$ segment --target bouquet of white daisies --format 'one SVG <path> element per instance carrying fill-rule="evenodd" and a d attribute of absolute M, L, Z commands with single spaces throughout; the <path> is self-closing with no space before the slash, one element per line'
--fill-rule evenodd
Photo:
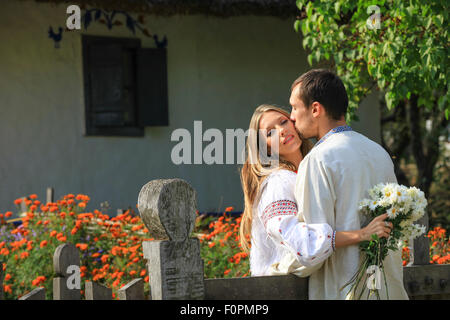
<path fill-rule="evenodd" d="M 389 238 L 379 238 L 376 234 L 372 235 L 371 241 L 364 241 L 360 243 L 360 249 L 364 255 L 362 262 L 357 272 L 348 283 L 341 288 L 341 290 L 351 284 L 347 297 L 349 299 L 361 299 L 365 287 L 360 288 L 361 292 L 355 292 L 358 288 L 361 281 L 364 281 L 369 289 L 368 294 L 368 298 L 374 293 L 379 300 L 380 296 L 378 290 L 381 289 L 381 273 L 384 278 L 384 283 L 387 292 L 386 278 L 384 273 L 383 260 L 387 255 L 389 250 L 398 250 L 406 240 L 411 240 L 425 233 L 425 226 L 413 224 L 424 215 L 427 202 L 423 192 L 419 189 L 415 187 L 408 187 L 394 183 L 389 183 L 385 184 L 378 184 L 369 190 L 370 199 L 364 199 L 360 202 L 359 209 L 361 213 L 372 219 L 380 215 L 387 213 L 388 217 L 385 221 L 392 223 L 393 227 Z"/>

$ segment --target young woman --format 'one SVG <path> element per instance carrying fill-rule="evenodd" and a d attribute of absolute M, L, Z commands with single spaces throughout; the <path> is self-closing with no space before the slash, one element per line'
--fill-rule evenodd
<path fill-rule="evenodd" d="M 380 216 L 371 221 L 369 225 L 359 230 L 345 231 L 335 231 L 327 224 L 307 224 L 302 221 L 302 217 L 297 216 L 297 206 L 294 195 L 294 189 L 297 169 L 304 156 L 310 151 L 311 145 L 309 141 L 302 141 L 296 131 L 294 125 L 291 121 L 289 113 L 282 109 L 271 105 L 261 105 L 255 111 L 250 122 L 250 128 L 246 146 L 247 158 L 241 170 L 241 181 L 244 193 L 245 207 L 241 222 L 240 233 L 241 246 L 246 252 L 250 252 L 250 269 L 252 276 L 277 274 L 290 272 L 298 267 L 312 268 L 327 259 L 336 248 L 357 244 L 361 241 L 370 239 L 372 234 L 376 234 L 380 237 L 388 237 L 392 226 L 384 222 L 388 214 Z M 271 158 L 278 155 L 279 161 L 277 167 L 260 161 L 265 158 L 261 150 L 266 150 Z M 272 149 L 278 142 L 278 151 Z M 308 272 L 301 274 L 306 276 Z M 280 265 L 284 263 L 287 267 Z"/>

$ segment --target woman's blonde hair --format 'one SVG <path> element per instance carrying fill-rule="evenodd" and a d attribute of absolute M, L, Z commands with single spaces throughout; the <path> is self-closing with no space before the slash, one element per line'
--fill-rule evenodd
<path fill-rule="evenodd" d="M 270 111 L 276 111 L 290 118 L 290 114 L 285 110 L 279 107 L 267 104 L 263 104 L 256 108 L 250 121 L 249 129 L 249 133 L 246 144 L 246 159 L 241 170 L 240 175 L 244 196 L 244 211 L 241 219 L 240 228 L 240 243 L 243 250 L 248 253 L 250 247 L 250 243 L 252 219 L 252 213 L 253 205 L 259 192 L 260 186 L 264 179 L 273 172 L 281 168 L 293 171 L 295 171 L 296 166 L 290 162 L 280 157 L 279 162 L 279 166 L 275 167 L 261 163 L 260 147 L 259 143 L 260 137 L 258 133 L 261 118 L 264 113 Z M 308 140 L 303 140 L 300 150 L 304 157 L 311 149 L 313 144 Z"/>

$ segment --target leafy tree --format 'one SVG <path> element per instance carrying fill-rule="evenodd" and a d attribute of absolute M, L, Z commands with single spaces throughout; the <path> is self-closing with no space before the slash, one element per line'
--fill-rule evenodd
<path fill-rule="evenodd" d="M 447 79 L 449 75 L 448 60 L 449 54 L 448 21 L 449 5 L 448 1 L 388 0 L 371 1 L 361 0 L 314 1 L 296 0 L 300 13 L 294 28 L 303 35 L 303 46 L 310 51 L 308 61 L 310 65 L 320 64 L 334 70 L 343 80 L 349 96 L 349 109 L 347 121 L 356 120 L 355 111 L 363 98 L 375 90 L 383 92 L 384 98 L 380 105 L 383 109 L 381 124 L 384 131 L 382 138 L 383 145 L 393 157 L 397 175 L 400 183 L 410 184 L 406 174 L 402 170 L 399 162 L 403 159 L 413 159 L 418 168 L 416 184 L 428 196 L 435 166 L 439 157 L 439 137 L 444 136 L 448 140 L 447 126 L 450 111 Z"/>

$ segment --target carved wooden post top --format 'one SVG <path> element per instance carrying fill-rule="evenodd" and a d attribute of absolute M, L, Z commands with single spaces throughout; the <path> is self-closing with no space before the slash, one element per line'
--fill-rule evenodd
<path fill-rule="evenodd" d="M 152 180 L 142 187 L 138 199 L 138 209 L 144 223 L 152 236 L 157 240 L 164 240 L 183 241 L 187 239 L 193 230 L 196 216 L 196 191 L 185 181 L 181 179 L 160 179 L 156 180 Z"/>
<path fill-rule="evenodd" d="M 64 277 L 69 276 L 68 272 L 68 267 L 72 265 L 80 266 L 80 258 L 78 249 L 74 245 L 69 243 L 64 243 L 66 244 L 62 244 L 56 248 L 53 259 L 55 273 Z"/>

